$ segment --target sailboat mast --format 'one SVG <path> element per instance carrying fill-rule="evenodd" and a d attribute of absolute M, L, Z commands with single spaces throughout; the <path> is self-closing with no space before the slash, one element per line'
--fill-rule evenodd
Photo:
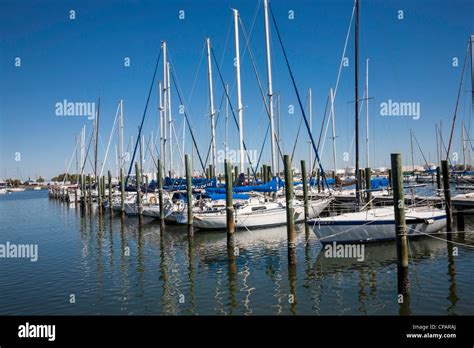
<path fill-rule="evenodd" d="M 462 129 L 461 140 L 462 144 L 463 162 L 463 169 L 465 172 L 466 168 L 466 158 L 465 149 L 466 151 L 465 143 L 464 126 L 464 121 L 462 121 Z"/>
<path fill-rule="evenodd" d="M 281 135 L 280 131 L 281 121 L 281 105 L 280 94 L 278 94 L 277 97 L 277 106 L 278 124 L 278 145 L 281 146 Z M 278 160 L 277 165 L 278 169 L 277 174 L 278 172 L 278 176 L 280 176 L 280 160 Z M 311 148 L 310 150 L 310 154 L 312 154 Z"/>
<path fill-rule="evenodd" d="M 333 90 L 331 87 L 330 92 L 331 109 L 332 127 L 332 132 L 333 148 L 333 152 L 334 172 L 334 178 L 336 178 L 337 174 L 337 169 L 336 150 L 336 137 L 335 128 L 334 109 L 334 95 Z"/>
<path fill-rule="evenodd" d="M 414 159 L 413 141 L 413 132 L 411 128 L 410 130 L 410 139 L 411 155 L 412 169 L 413 173 L 415 172 Z"/>
<path fill-rule="evenodd" d="M 167 90 L 168 96 L 167 100 L 168 104 L 168 115 L 169 145 L 169 151 L 170 159 L 169 164 L 170 162 L 169 169 L 170 177 L 174 177 L 173 170 L 173 135 L 172 137 L 173 131 L 172 133 L 173 127 L 172 119 L 171 104 L 170 82 L 170 66 L 168 61 L 167 64 L 167 81 L 168 85 Z"/>
<path fill-rule="evenodd" d="M 271 57 L 270 36 L 269 22 L 268 9 L 268 0 L 264 0 L 264 16 L 265 28 L 266 50 L 267 65 L 268 87 L 268 92 L 269 110 L 271 133 L 271 158 L 272 170 L 275 171 L 276 167 L 276 161 L 275 138 L 274 113 L 273 104 L 273 98 L 272 75 Z"/>
<path fill-rule="evenodd" d="M 358 74 L 359 46 L 358 38 L 359 14 L 359 1 L 355 0 L 355 165 L 356 187 L 356 204 L 359 208 L 361 201 L 361 196 L 359 192 L 361 184 L 361 179 L 359 171 L 359 108 L 358 85 Z"/>
<path fill-rule="evenodd" d="M 240 63 L 239 35 L 238 25 L 239 11 L 233 8 L 234 20 L 235 44 L 236 55 L 235 59 L 236 73 L 237 86 L 238 104 L 238 113 L 239 135 L 239 169 L 240 173 L 244 173 L 244 156 L 243 133 L 243 111 L 241 91 Z"/>
<path fill-rule="evenodd" d="M 123 137 L 123 129 L 124 125 L 123 114 L 123 100 L 120 100 L 119 103 L 120 112 L 119 115 L 119 123 L 118 142 L 119 162 L 119 169 L 123 169 L 124 154 Z"/>
<path fill-rule="evenodd" d="M 95 147 L 94 152 L 94 176 L 97 181 L 97 174 L 98 148 L 98 135 L 100 111 L 100 97 L 98 100 L 98 107 L 96 112 L 95 129 L 95 134 L 94 143 Z"/>
<path fill-rule="evenodd" d="M 312 90 L 310 87 L 308 91 L 309 107 L 309 121 L 310 133 L 312 134 Z M 311 136 L 308 142 L 309 144 L 309 166 L 311 172 L 311 170 L 313 161 L 313 157 L 312 153 L 313 153 L 312 147 Z"/>
<path fill-rule="evenodd" d="M 225 127 L 225 159 L 228 159 L 228 128 L 229 110 L 229 102 L 228 98 L 226 98 L 226 102 Z M 226 89 L 226 96 L 230 95 L 229 94 L 229 87 L 227 83 L 226 83 L 225 87 Z"/>
<path fill-rule="evenodd" d="M 81 173 L 82 175 L 85 164 L 85 130 L 86 126 L 85 125 L 82 127 L 81 138 L 81 170 L 80 175 Z"/>
<path fill-rule="evenodd" d="M 208 67 L 208 74 L 209 90 L 210 106 L 211 128 L 211 141 L 212 147 L 211 151 L 212 157 L 212 163 L 215 169 L 217 162 L 217 152 L 216 148 L 215 129 L 215 116 L 214 103 L 213 90 L 212 71 L 210 47 L 210 39 L 206 38 L 207 53 Z"/>
<path fill-rule="evenodd" d="M 370 168 L 369 161 L 369 59 L 366 59 L 366 87 L 365 85 L 366 93 L 366 101 L 365 99 L 366 105 L 366 168 Z"/>
<path fill-rule="evenodd" d="M 162 83 L 160 80 L 158 83 L 159 103 L 159 124 L 160 128 L 159 132 L 160 136 L 160 154 L 159 158 L 163 161 L 164 159 L 164 155 L 163 157 L 164 152 L 164 148 L 163 129 L 163 110 L 164 112 L 163 104 Z"/>
<path fill-rule="evenodd" d="M 163 56 L 163 155 L 162 153 L 163 161 L 163 167 L 165 171 L 165 178 L 166 176 L 166 170 L 167 158 L 166 153 L 167 153 L 166 149 L 167 143 L 167 85 L 168 87 L 167 78 L 168 74 L 167 73 L 167 53 L 166 43 L 164 40 L 162 44 Z"/>

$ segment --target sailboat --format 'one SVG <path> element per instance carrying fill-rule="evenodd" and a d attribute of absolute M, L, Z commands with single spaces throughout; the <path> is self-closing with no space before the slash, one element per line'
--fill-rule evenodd
<path fill-rule="evenodd" d="M 395 215 L 393 207 L 388 207 L 374 208 L 366 207 L 366 210 L 334 216 L 309 220 L 307 223 L 311 226 L 313 231 L 322 243 L 328 243 L 332 242 L 347 243 L 369 242 L 395 239 Z M 417 207 L 406 209 L 406 214 L 407 232 L 409 236 L 425 234 L 438 232 L 446 226 L 446 213 L 442 210 L 429 207 Z M 358 93 L 358 31 L 359 1 L 355 0 L 355 100 L 355 141 L 356 165 L 355 172 L 357 177 L 359 174 L 359 141 L 358 122 L 359 118 Z M 356 201 L 356 207 L 359 207 L 361 202 L 360 192 L 360 178 L 357 178 L 355 195 Z"/>

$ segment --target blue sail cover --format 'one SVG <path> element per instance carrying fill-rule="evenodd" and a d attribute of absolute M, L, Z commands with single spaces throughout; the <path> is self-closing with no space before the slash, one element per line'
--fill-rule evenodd
<path fill-rule="evenodd" d="M 168 189 L 182 190 L 186 189 L 186 179 L 184 178 L 177 178 L 171 179 L 173 178 L 166 177 L 164 181 L 164 186 Z M 198 188 L 215 187 L 217 183 L 217 179 L 215 178 L 210 179 L 202 178 L 192 178 L 192 184 L 194 188 Z"/>
<path fill-rule="evenodd" d="M 207 193 L 207 192 L 201 196 L 203 197 L 201 198 L 208 198 L 212 200 L 225 200 L 226 198 L 226 194 L 218 193 Z M 234 199 L 242 199 L 244 200 L 249 199 L 249 195 L 247 194 L 233 194 L 232 197 Z"/>
<path fill-rule="evenodd" d="M 276 177 L 275 176 L 272 180 L 265 184 L 260 185 L 248 186 L 239 186 L 233 187 L 233 192 L 237 193 L 252 192 L 252 191 L 257 192 L 276 192 L 282 184 L 282 180 Z M 221 194 L 225 194 L 226 190 L 225 188 L 210 188 L 206 188 L 206 193 L 211 194 L 217 193 Z"/>
<path fill-rule="evenodd" d="M 383 187 L 388 187 L 389 185 L 389 180 L 386 178 L 372 178 L 371 181 L 371 185 L 372 189 L 377 189 Z"/>

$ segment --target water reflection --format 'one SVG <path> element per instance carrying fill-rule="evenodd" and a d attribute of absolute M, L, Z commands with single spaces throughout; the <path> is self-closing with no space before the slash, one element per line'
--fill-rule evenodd
<path fill-rule="evenodd" d="M 473 293 L 474 285 L 471 272 L 473 265 L 473 249 L 431 238 L 410 239 L 410 261 L 408 278 L 411 286 L 410 295 L 402 304 L 398 304 L 396 246 L 394 242 L 365 245 L 364 261 L 360 262 L 353 258 L 326 258 L 324 251 L 312 232 L 303 225 L 297 227 L 297 264 L 289 268 L 287 254 L 287 234 L 285 226 L 263 230 L 236 231 L 237 252 L 227 249 L 226 233 L 209 233 L 196 230 L 191 236 L 185 227 L 171 225 L 161 228 L 161 222 L 146 218 L 139 225 L 139 220 L 97 209 L 96 205 L 70 208 L 66 205 L 46 199 L 42 209 L 50 224 L 21 230 L 44 240 L 37 240 L 42 245 L 55 247 L 44 252 L 47 256 L 39 264 L 44 281 L 34 278 L 36 283 L 26 278 L 24 287 L 16 286 L 13 280 L 2 286 L 2 296 L 10 299 L 15 295 L 25 297 L 24 288 L 35 289 L 40 299 L 34 309 L 34 313 L 66 314 L 92 314 L 239 315 L 364 314 L 461 314 L 472 313 L 474 302 L 467 294 Z M 64 287 L 75 287 L 78 301 L 75 307 L 48 302 L 46 297 L 63 298 Z M 466 234 L 453 235 L 453 242 L 474 245 L 473 224 L 466 218 Z M 14 273 L 25 274 L 19 265 L 9 269 L 0 269 L 0 276 L 5 279 Z M 21 310 L 21 302 L 9 301 L 7 312 Z M 41 231 L 46 229 L 53 231 L 50 235 Z M 50 283 L 58 284 L 52 290 Z M 14 235 L 5 235 L 12 240 Z"/>

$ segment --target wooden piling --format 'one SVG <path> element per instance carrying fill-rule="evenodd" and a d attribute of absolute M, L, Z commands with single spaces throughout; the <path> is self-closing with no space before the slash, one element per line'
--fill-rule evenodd
<path fill-rule="evenodd" d="M 302 178 L 303 190 L 304 210 L 304 214 L 305 222 L 308 220 L 309 216 L 308 196 L 308 183 L 306 169 L 305 160 L 301 160 L 301 168 Z"/>
<path fill-rule="evenodd" d="M 251 180 L 250 167 L 248 167 L 247 170 L 247 184 L 250 185 L 251 185 Z"/>
<path fill-rule="evenodd" d="M 136 161 L 135 166 L 136 181 L 137 199 L 137 212 L 140 218 L 142 215 L 143 210 L 142 206 L 142 202 L 141 185 L 141 174 L 140 172 L 138 163 Z"/>
<path fill-rule="evenodd" d="M 401 155 L 398 153 L 393 153 L 391 157 L 392 181 L 393 185 L 393 198 L 395 218 L 396 247 L 397 249 L 397 269 L 398 293 L 404 296 L 409 293 L 408 272 L 408 252 L 407 231 L 405 217 L 403 176 Z"/>
<path fill-rule="evenodd" d="M 452 222 L 451 199 L 450 193 L 449 174 L 448 163 L 445 159 L 441 161 L 443 184 L 445 201 L 445 207 L 447 219 L 447 227 L 446 225 L 447 232 L 451 232 L 452 230 Z"/>
<path fill-rule="evenodd" d="M 187 198 L 187 216 L 188 234 L 192 235 L 193 233 L 193 227 L 192 229 L 193 221 L 193 212 L 192 191 L 192 187 L 191 166 L 189 156 L 187 153 L 185 156 L 186 184 Z"/>
<path fill-rule="evenodd" d="M 109 210 L 112 211 L 112 176 L 110 170 L 108 172 L 108 178 L 109 188 L 108 186 L 109 192 Z"/>
<path fill-rule="evenodd" d="M 464 232 L 465 230 L 465 224 L 464 213 L 462 209 L 458 209 L 456 213 L 457 223 L 457 231 L 460 232 Z"/>
<path fill-rule="evenodd" d="M 370 191 L 372 187 L 371 184 L 371 168 L 365 168 L 365 189 L 367 190 L 366 193 L 366 202 L 368 205 L 371 200 L 372 196 Z"/>
<path fill-rule="evenodd" d="M 102 207 L 102 181 L 100 177 L 96 177 L 97 187 L 97 198 L 99 211 L 101 211 Z"/>
<path fill-rule="evenodd" d="M 225 171 L 226 193 L 226 210 L 227 232 L 227 249 L 235 249 L 235 232 L 234 209 L 233 205 L 232 182 L 232 168 L 230 164 L 225 159 Z"/>
<path fill-rule="evenodd" d="M 436 176 L 437 188 L 439 191 L 440 194 L 442 192 L 440 192 L 442 188 L 441 183 L 441 171 L 439 166 L 437 166 L 436 169 Z"/>
<path fill-rule="evenodd" d="M 293 180 L 291 160 L 289 155 L 284 155 L 285 186 L 286 205 L 287 225 L 288 260 L 289 264 L 296 264 L 296 236 L 294 220 L 294 213 L 293 184 Z"/>
<path fill-rule="evenodd" d="M 390 169 L 388 169 L 388 174 L 389 188 L 392 188 L 392 170 Z"/>
<path fill-rule="evenodd" d="M 239 170 L 238 166 L 235 166 L 234 169 L 234 178 L 235 178 L 234 180 L 236 187 L 238 183 L 238 179 L 240 172 L 239 174 Z"/>
<path fill-rule="evenodd" d="M 125 205 L 124 207 L 125 201 L 125 179 L 123 169 L 122 167 L 120 170 L 120 181 L 121 199 L 121 210 L 122 214 L 123 214 L 125 210 Z"/>
<path fill-rule="evenodd" d="M 320 175 L 320 171 L 318 168 L 317 173 L 317 188 L 319 194 L 321 191 Z"/>
<path fill-rule="evenodd" d="M 164 222 L 164 212 L 163 191 L 163 169 L 162 160 L 158 158 L 158 166 L 157 179 L 158 183 L 159 203 L 159 218 L 161 223 L 163 224 Z"/>

